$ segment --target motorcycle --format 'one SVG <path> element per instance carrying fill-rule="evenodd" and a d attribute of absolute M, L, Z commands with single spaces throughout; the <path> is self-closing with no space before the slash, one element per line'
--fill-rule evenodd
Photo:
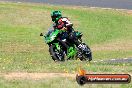
<path fill-rule="evenodd" d="M 89 47 L 84 43 L 82 41 L 81 36 L 82 38 L 82 33 L 77 31 L 72 32 L 72 36 L 74 36 L 80 44 L 78 45 L 80 46 L 76 46 L 73 42 L 73 40 L 70 40 L 65 37 L 62 36 L 65 35 L 66 32 L 62 31 L 63 30 L 59 30 L 55 29 L 57 30 L 49 30 L 48 33 L 47 33 L 44 35 L 45 41 L 48 45 L 49 47 L 49 51 L 51 56 L 54 61 L 65 61 L 65 56 L 67 56 L 67 60 L 71 59 L 75 57 L 76 59 L 80 59 L 81 61 L 85 60 L 90 61 L 92 60 L 92 53 Z M 40 35 L 41 36 L 43 36 L 42 32 Z"/>

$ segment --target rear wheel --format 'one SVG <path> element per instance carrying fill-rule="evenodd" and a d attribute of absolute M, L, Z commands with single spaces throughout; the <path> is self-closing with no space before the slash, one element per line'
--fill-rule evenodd
<path fill-rule="evenodd" d="M 89 47 L 84 43 L 83 42 L 80 46 L 78 53 L 79 56 L 81 61 L 85 60 L 90 61 L 92 60 L 92 53 Z"/>
<path fill-rule="evenodd" d="M 86 60 L 91 61 L 92 59 L 92 53 L 89 47 L 86 45 L 87 46 L 87 50 L 89 50 L 85 52 L 85 56 Z"/>
<path fill-rule="evenodd" d="M 54 61 L 64 61 L 64 53 L 61 51 L 57 50 L 57 49 L 55 45 L 51 45 L 49 48 L 49 51 L 51 56 Z"/>

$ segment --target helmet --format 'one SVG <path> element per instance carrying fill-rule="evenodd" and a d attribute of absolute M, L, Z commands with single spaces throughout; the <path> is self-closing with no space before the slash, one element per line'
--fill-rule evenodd
<path fill-rule="evenodd" d="M 53 22 L 57 22 L 62 16 L 61 11 L 54 11 L 51 13 L 51 17 Z"/>

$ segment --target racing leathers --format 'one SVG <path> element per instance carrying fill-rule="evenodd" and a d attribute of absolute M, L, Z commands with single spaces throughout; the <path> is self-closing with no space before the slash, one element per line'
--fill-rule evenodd
<path fill-rule="evenodd" d="M 54 29 L 58 29 L 64 31 L 63 33 L 62 31 L 62 34 L 60 36 L 62 39 L 59 40 L 66 48 L 68 51 L 66 52 L 72 52 L 72 48 L 71 50 L 69 47 L 63 40 L 63 38 L 69 41 L 71 42 L 69 43 L 73 43 L 77 46 L 79 46 L 79 43 L 74 35 L 75 31 L 74 33 L 73 24 L 74 23 L 70 23 L 72 22 L 66 17 L 62 17 L 58 20 L 59 21 L 53 24 Z M 71 58 L 70 54 L 68 57 L 69 58 Z M 73 50 L 73 52 L 74 52 L 74 51 Z"/>

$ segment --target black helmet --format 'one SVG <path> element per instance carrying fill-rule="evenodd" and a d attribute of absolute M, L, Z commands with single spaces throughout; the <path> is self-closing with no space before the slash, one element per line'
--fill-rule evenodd
<path fill-rule="evenodd" d="M 57 22 L 62 16 L 61 11 L 54 11 L 52 12 L 51 13 L 51 17 L 53 22 Z"/>

